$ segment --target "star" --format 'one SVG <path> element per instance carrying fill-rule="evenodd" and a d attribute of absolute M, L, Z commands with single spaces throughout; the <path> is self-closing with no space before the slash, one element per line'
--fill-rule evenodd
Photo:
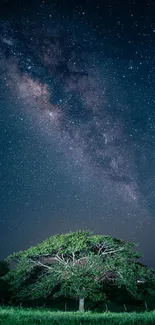
<path fill-rule="evenodd" d="M 0 23 L 0 63 L 1 111 L 0 128 L 2 143 L 0 164 L 2 212 L 1 223 L 5 255 L 12 250 L 16 251 L 26 247 L 55 233 L 87 227 L 99 232 L 138 241 L 143 248 L 146 260 L 149 253 L 144 242 L 150 237 L 153 248 L 154 211 L 155 207 L 154 194 L 154 89 L 153 70 L 154 72 L 153 34 L 146 23 L 147 19 L 143 18 L 145 24 L 141 25 L 141 15 L 135 11 L 127 14 L 123 8 L 117 21 L 113 16 L 113 6 L 106 3 L 77 6 L 56 8 L 55 4 L 50 5 L 45 1 L 33 9 L 30 5 L 18 8 L 14 20 L 3 19 Z M 108 6 L 106 11 L 102 6 Z"/>

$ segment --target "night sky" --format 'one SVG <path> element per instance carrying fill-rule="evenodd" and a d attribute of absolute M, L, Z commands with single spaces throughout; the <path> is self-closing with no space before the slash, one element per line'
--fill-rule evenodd
<path fill-rule="evenodd" d="M 119 1 L 68 0 L 64 1 L 4 1 L 0 2 L 0 183 L 0 260 L 12 253 L 27 248 L 54 234 L 88 228 L 98 234 L 109 235 L 137 243 L 144 256 L 143 262 L 155 268 L 154 248 L 155 242 L 155 19 L 154 22 L 155 6 L 154 1 L 137 0 Z"/>

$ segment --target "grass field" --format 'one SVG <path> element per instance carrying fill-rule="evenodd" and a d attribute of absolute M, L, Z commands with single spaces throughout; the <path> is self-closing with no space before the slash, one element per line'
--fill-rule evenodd
<path fill-rule="evenodd" d="M 85 324 L 89 325 L 128 325 L 126 324 L 135 325 L 143 325 L 147 324 L 151 325 L 155 325 L 155 311 L 150 312 L 138 313 L 113 313 L 109 312 L 105 313 L 95 313 L 87 312 L 83 314 L 76 312 L 54 312 L 49 310 L 41 309 L 34 309 L 18 308 L 8 307 L 6 308 L 0 307 L 0 325 L 35 325 L 39 324 L 44 325 L 81 325 Z"/>

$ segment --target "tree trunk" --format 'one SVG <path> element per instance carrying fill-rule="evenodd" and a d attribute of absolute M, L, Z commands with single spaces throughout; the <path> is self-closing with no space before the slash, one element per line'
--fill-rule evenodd
<path fill-rule="evenodd" d="M 80 312 L 84 312 L 84 298 L 79 297 L 79 310 Z"/>

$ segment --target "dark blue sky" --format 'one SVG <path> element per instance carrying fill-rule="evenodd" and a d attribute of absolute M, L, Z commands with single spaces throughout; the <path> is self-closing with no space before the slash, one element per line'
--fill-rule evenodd
<path fill-rule="evenodd" d="M 144 255 L 144 262 L 150 266 L 155 266 L 153 255 L 155 222 L 155 192 L 154 188 L 155 168 L 154 160 L 155 148 L 155 64 L 154 60 L 155 40 L 155 26 L 152 13 L 155 9 L 155 5 L 150 1 L 144 1 L 139 5 L 138 1 L 109 1 L 104 3 L 91 1 L 72 1 L 68 2 L 34 1 L 2 1 L 0 12 L 0 158 L 0 176 L 1 180 L 0 197 L 0 260 L 15 251 L 27 248 L 53 234 L 88 228 L 97 233 L 107 234 L 139 243 L 139 249 Z"/>

